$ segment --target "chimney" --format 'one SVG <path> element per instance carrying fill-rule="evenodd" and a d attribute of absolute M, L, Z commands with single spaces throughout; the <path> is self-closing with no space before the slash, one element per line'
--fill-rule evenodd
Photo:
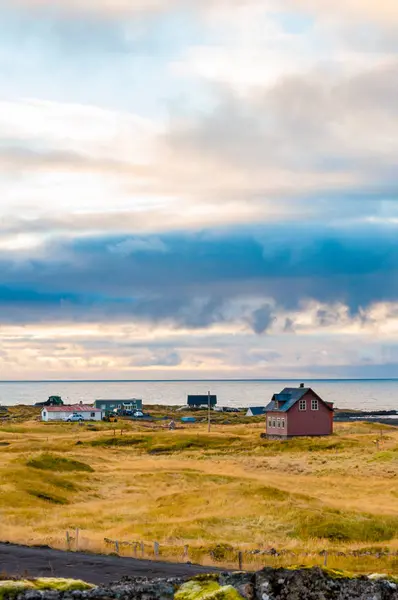
<path fill-rule="evenodd" d="M 80 405 L 83 405 L 83 401 L 80 401 Z"/>
<path fill-rule="evenodd" d="M 300 383 L 300 388 L 304 388 L 305 386 L 305 384 L 304 383 Z"/>

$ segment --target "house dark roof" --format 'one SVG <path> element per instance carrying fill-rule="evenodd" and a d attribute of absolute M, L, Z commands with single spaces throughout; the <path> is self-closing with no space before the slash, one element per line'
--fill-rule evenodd
<path fill-rule="evenodd" d="M 274 395 L 270 403 L 266 406 L 265 411 L 266 412 L 276 411 L 281 412 L 286 412 L 292 408 L 306 393 L 313 390 L 310 388 L 301 387 L 299 388 L 284 388 L 281 393 Z M 325 402 L 315 394 L 330 410 L 333 410 L 333 403 Z M 278 403 L 278 408 L 276 408 L 276 403 Z"/>
<path fill-rule="evenodd" d="M 188 399 L 187 402 L 189 406 L 195 406 L 208 405 L 209 400 L 208 395 L 188 395 Z M 217 404 L 217 396 L 215 395 L 210 395 L 210 405 L 213 406 Z"/>
<path fill-rule="evenodd" d="M 250 407 L 249 406 L 248 411 L 250 410 L 253 416 L 259 416 L 265 413 L 265 409 L 264 407 L 260 407 L 256 406 L 258 407 Z"/>

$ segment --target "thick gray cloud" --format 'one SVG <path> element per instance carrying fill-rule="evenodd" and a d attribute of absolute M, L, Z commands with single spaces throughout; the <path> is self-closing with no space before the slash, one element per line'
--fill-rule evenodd
<path fill-rule="evenodd" d="M 246 232 L 208 232 L 179 235 L 114 239 L 92 237 L 73 242 L 63 241 L 51 242 L 38 258 L 13 257 L 8 253 L 0 256 L 0 286 L 1 322 L 24 323 L 42 320 L 141 321 L 157 323 L 164 321 L 194 329 L 239 320 L 249 322 L 256 333 L 261 334 L 269 329 L 278 311 L 298 309 L 310 300 L 326 304 L 342 303 L 353 315 L 377 302 L 398 302 L 398 246 L 395 227 L 367 226 L 348 231 L 322 227 L 305 227 L 301 224 L 257 228 Z M 319 326 L 327 326 L 338 322 L 339 314 L 333 309 L 319 309 L 317 316 Z M 115 247 L 130 248 L 131 252 L 114 252 Z M 293 324 L 289 321 L 285 323 L 287 332 L 292 329 Z"/>
<path fill-rule="evenodd" d="M 252 326 L 255 333 L 260 334 L 265 333 L 272 324 L 274 322 L 275 318 L 273 311 L 273 307 L 269 304 L 265 304 L 254 311 L 252 317 Z"/>

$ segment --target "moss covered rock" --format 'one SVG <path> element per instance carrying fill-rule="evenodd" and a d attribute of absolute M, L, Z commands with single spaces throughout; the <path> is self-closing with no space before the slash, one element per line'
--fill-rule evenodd
<path fill-rule="evenodd" d="M 182 585 L 175 595 L 175 600 L 244 600 L 235 588 L 230 585 L 221 586 L 218 582 L 213 579 L 203 579 L 205 580 L 194 579 Z"/>
<path fill-rule="evenodd" d="M 65 592 L 78 590 L 83 591 L 92 589 L 94 586 L 83 581 L 70 579 L 48 578 L 38 578 L 38 579 L 14 581 L 10 580 L 0 581 L 0 600 L 5 600 L 14 598 L 20 594 L 31 590 L 42 591 L 50 591 Z"/>

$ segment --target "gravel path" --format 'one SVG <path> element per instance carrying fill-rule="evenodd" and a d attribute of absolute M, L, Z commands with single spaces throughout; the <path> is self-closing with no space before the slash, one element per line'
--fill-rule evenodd
<path fill-rule="evenodd" d="M 9 544 L 0 544 L 0 572 L 11 576 L 48 577 L 54 576 L 81 579 L 94 584 L 104 584 L 119 580 L 123 575 L 138 576 L 145 576 L 150 578 L 163 577 L 181 577 L 217 571 L 218 569 L 187 564 L 158 562 L 128 558 L 70 552 L 65 552 L 48 548 L 28 547 Z"/>

